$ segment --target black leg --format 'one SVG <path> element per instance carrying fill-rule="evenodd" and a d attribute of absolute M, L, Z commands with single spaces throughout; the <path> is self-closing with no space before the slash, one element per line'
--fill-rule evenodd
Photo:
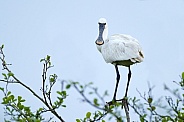
<path fill-rule="evenodd" d="M 120 75 L 118 70 L 118 66 L 116 65 L 115 64 L 116 75 L 117 73 L 116 81 L 115 92 L 114 93 L 113 100 L 116 100 L 116 95 L 119 82 L 120 78 Z"/>
<path fill-rule="evenodd" d="M 126 88 L 125 97 L 127 97 L 129 84 L 130 82 L 131 77 L 131 73 L 130 66 L 128 67 L 129 71 L 128 76 L 128 80 Z"/>

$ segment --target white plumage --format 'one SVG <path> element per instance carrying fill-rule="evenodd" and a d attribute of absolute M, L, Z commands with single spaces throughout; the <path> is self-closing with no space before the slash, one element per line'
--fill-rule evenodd
<path fill-rule="evenodd" d="M 118 69 L 118 67 L 116 66 L 120 65 L 124 66 L 129 67 L 128 83 L 127 86 L 128 87 L 129 81 L 131 76 L 130 65 L 137 63 L 139 63 L 143 61 L 143 57 L 144 58 L 142 49 L 137 40 L 129 35 L 121 34 L 117 34 L 113 35 L 108 38 L 108 28 L 107 24 L 106 19 L 102 18 L 99 21 L 99 35 L 96 41 L 96 44 L 98 49 L 101 53 L 106 63 L 111 63 L 115 65 L 117 76 L 117 82 L 115 91 L 114 96 L 114 101 L 116 98 L 116 92 L 120 77 Z M 125 96 L 126 97 L 128 89 L 127 87 L 127 90 Z"/>
<path fill-rule="evenodd" d="M 98 41 L 102 41 L 97 39 L 96 43 L 99 51 L 100 51 L 103 57 L 106 62 L 106 63 L 119 64 L 117 65 L 129 66 L 135 63 L 139 63 L 143 61 L 143 57 L 144 58 L 142 49 L 138 42 L 138 40 L 134 38 L 129 35 L 121 34 L 117 34 L 113 35 L 108 38 L 107 38 L 107 33 L 108 29 L 107 24 L 105 24 L 105 26 L 102 36 L 103 41 L 104 41 L 103 44 L 98 44 Z M 107 23 L 105 22 L 107 21 L 103 18 L 102 17 L 99 21 L 99 25 L 101 23 Z M 103 36 L 104 35 L 106 35 L 106 36 Z"/>

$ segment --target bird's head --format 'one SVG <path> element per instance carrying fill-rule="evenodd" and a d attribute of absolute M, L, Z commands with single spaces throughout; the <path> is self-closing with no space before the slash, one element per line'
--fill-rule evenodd
<path fill-rule="evenodd" d="M 105 18 L 100 18 L 98 22 L 99 26 L 99 34 L 97 39 L 95 43 L 98 45 L 103 45 L 105 40 L 106 40 L 108 35 L 107 22 Z"/>

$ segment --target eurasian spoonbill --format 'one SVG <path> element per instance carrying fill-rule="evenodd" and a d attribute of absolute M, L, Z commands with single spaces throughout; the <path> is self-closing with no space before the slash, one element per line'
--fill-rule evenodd
<path fill-rule="evenodd" d="M 99 25 L 99 34 L 97 39 L 95 42 L 97 46 L 97 48 L 102 55 L 106 63 L 110 63 L 114 65 L 115 66 L 115 70 L 117 75 L 116 80 L 116 84 L 114 93 L 113 100 L 116 101 L 116 94 L 120 78 L 120 75 L 118 69 L 118 65 L 128 67 L 128 72 L 129 70 L 128 76 L 128 80 L 126 88 L 125 96 L 123 97 L 127 97 L 128 89 L 131 76 L 131 71 L 130 66 L 136 63 L 139 63 L 143 61 L 144 57 L 142 49 L 140 45 L 136 39 L 129 35 L 121 34 L 116 34 L 109 37 L 108 36 L 108 29 L 107 22 L 105 18 L 100 18 L 98 23 Z"/>

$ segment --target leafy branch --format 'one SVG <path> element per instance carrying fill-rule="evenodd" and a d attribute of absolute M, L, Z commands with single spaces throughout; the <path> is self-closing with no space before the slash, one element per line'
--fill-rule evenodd
<path fill-rule="evenodd" d="M 51 68 L 50 56 L 45 57 L 47 58 L 41 59 L 41 62 L 43 62 L 43 66 L 42 83 L 42 88 L 43 98 L 40 96 L 35 92 L 28 86 L 18 79 L 14 74 L 9 68 L 8 66 L 12 64 L 10 64 L 6 63 L 5 58 L 5 56 L 3 50 L 4 46 L 3 44 L 0 48 L 0 59 L 2 63 L 3 69 L 1 69 L 5 71 L 8 73 L 2 73 L 2 74 L 4 77 L 5 78 L 0 80 L 0 81 L 4 82 L 7 84 L 6 86 L 6 90 L 3 88 L 0 89 L 4 92 L 4 96 L 2 104 L 6 105 L 7 106 L 12 107 L 11 112 L 9 108 L 6 108 L 6 110 L 9 110 L 10 114 L 16 116 L 13 112 L 14 112 L 15 109 L 17 113 L 18 112 L 17 116 L 20 117 L 18 116 L 23 117 L 23 121 L 24 119 L 29 122 L 31 120 L 26 119 L 26 117 L 21 110 L 22 110 L 22 106 L 29 114 L 33 116 L 33 113 L 34 112 L 28 112 L 31 111 L 21 104 L 21 103 L 25 101 L 20 101 L 20 96 L 18 96 L 18 101 L 19 104 L 15 104 L 15 103 L 17 100 L 17 99 L 15 99 L 14 95 L 10 95 L 10 93 L 12 92 L 8 91 L 8 85 L 10 84 L 15 84 L 13 83 L 19 84 L 25 88 L 30 92 L 47 107 L 45 108 L 41 108 L 38 110 L 37 111 L 35 116 L 34 114 L 34 117 L 37 117 L 38 114 L 42 114 L 42 113 L 50 111 L 54 115 L 62 122 L 64 122 L 63 118 L 56 112 L 56 108 L 57 109 L 61 106 L 65 107 L 66 106 L 61 104 L 63 104 L 63 101 L 66 97 L 67 96 L 65 91 L 59 91 L 57 92 L 59 96 L 57 100 L 53 103 L 52 104 L 51 97 L 51 90 L 55 83 L 57 78 L 57 75 L 50 75 L 49 80 L 49 89 L 47 84 L 46 86 L 47 75 L 47 72 L 49 68 Z M 49 103 L 48 101 L 49 99 Z M 21 105 L 21 109 L 20 107 Z M 41 118 L 40 120 L 42 120 Z"/>
<path fill-rule="evenodd" d="M 75 122 L 96 122 L 98 121 L 105 122 L 105 118 L 109 120 L 114 119 L 118 122 L 122 122 L 125 118 L 127 121 L 130 121 L 128 106 L 135 111 L 136 114 L 138 115 L 141 122 L 149 122 L 153 121 L 158 122 L 158 121 L 167 122 L 169 121 L 174 122 L 183 122 L 184 120 L 184 72 L 182 73 L 180 82 L 173 81 L 177 85 L 177 89 L 172 89 L 165 85 L 164 84 L 164 89 L 170 93 L 172 97 L 167 94 L 167 96 L 162 96 L 156 101 L 152 95 L 153 87 L 148 86 L 149 88 L 147 93 L 141 93 L 137 90 L 141 98 L 132 97 L 134 98 L 125 98 L 110 102 L 111 104 L 105 101 L 105 97 L 109 96 L 107 90 L 102 94 L 99 92 L 97 87 L 94 87 L 92 82 L 86 84 L 82 84 L 78 82 L 68 81 L 62 80 L 62 87 L 60 91 L 56 91 L 57 98 L 54 102 L 52 98 L 53 89 L 58 80 L 58 76 L 55 74 L 48 75 L 48 70 L 54 66 L 51 63 L 51 57 L 47 55 L 47 56 L 39 61 L 43 63 L 42 78 L 42 85 L 40 90 L 42 94 L 41 96 L 39 95 L 17 77 L 10 69 L 11 64 L 7 63 L 5 59 L 5 55 L 3 51 L 4 45 L 0 46 L 0 60 L 2 63 L 2 74 L 3 78 L 0 81 L 6 84 L 4 88 L 0 86 L 0 91 L 2 91 L 4 95 L 1 104 L 5 105 L 4 110 L 5 115 L 10 116 L 10 120 L 5 120 L 5 122 L 15 121 L 26 122 L 38 122 L 45 121 L 50 122 L 55 116 L 59 121 L 64 122 L 63 117 L 57 112 L 58 108 L 62 108 L 67 106 L 64 103 L 64 102 L 68 95 L 66 91 L 72 87 L 78 92 L 81 97 L 81 101 L 86 103 L 91 106 L 95 108 L 94 112 L 87 111 L 83 119 L 77 118 Z M 35 111 L 32 111 L 30 106 L 26 106 L 25 103 L 26 100 L 20 96 L 14 96 L 8 88 L 9 84 L 18 84 L 24 88 L 31 93 L 38 99 L 44 106 L 39 108 Z M 43 113 L 47 112 L 51 112 L 53 116 L 47 119 L 43 118 Z M 125 111 L 125 115 L 122 114 L 122 109 L 126 110 Z M 164 112 L 160 113 L 159 110 L 163 110 Z"/>
<path fill-rule="evenodd" d="M 103 95 L 100 95 L 97 88 L 95 87 L 93 87 L 93 83 L 91 82 L 87 84 L 83 85 L 82 85 L 78 82 L 68 81 L 64 81 L 67 83 L 66 88 L 70 88 L 72 86 L 82 97 L 82 102 L 86 102 L 87 103 L 93 107 L 97 109 L 93 114 L 91 112 L 87 112 L 86 115 L 87 116 L 83 119 L 76 119 L 77 122 L 93 122 L 100 121 L 105 122 L 104 118 L 108 115 L 112 115 L 109 118 L 109 120 L 113 118 L 113 117 L 119 122 L 124 121 L 122 119 L 121 111 L 118 109 L 121 109 L 121 104 L 119 103 L 113 103 L 115 104 L 110 106 L 105 102 L 104 98 L 108 96 L 108 92 L 106 90 Z M 89 96 L 93 97 L 93 99 L 89 99 Z"/>

